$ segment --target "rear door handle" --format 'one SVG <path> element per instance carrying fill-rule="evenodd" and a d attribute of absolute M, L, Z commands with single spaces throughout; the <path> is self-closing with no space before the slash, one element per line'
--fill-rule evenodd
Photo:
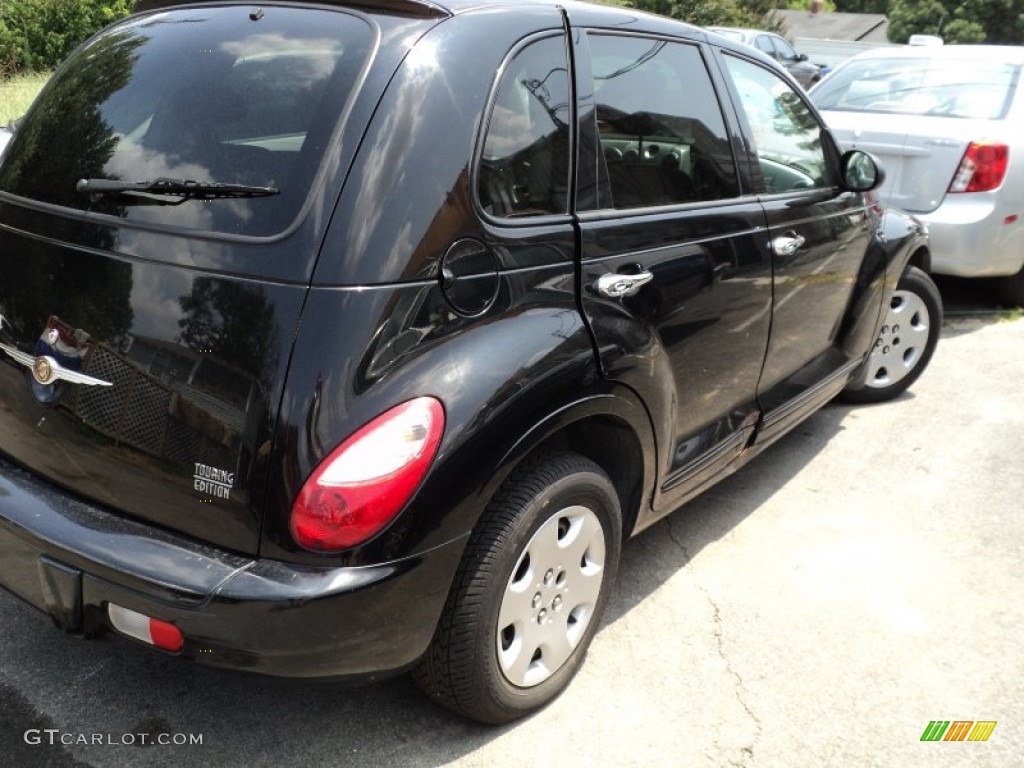
<path fill-rule="evenodd" d="M 647 270 L 634 274 L 613 273 L 602 275 L 596 282 L 596 290 L 600 295 L 610 298 L 626 297 L 635 295 L 642 286 L 653 280 L 653 274 Z"/>
<path fill-rule="evenodd" d="M 794 255 L 806 242 L 804 237 L 794 232 L 790 231 L 772 240 L 772 250 L 775 255 L 781 257 L 788 257 Z"/>

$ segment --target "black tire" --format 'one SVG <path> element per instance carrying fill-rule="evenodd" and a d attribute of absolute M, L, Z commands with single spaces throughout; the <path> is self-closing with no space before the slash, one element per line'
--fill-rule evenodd
<path fill-rule="evenodd" d="M 1024 267 L 1023 269 L 1015 275 L 996 279 L 996 288 L 999 299 L 1009 307 L 1024 307 Z"/>
<path fill-rule="evenodd" d="M 928 366 L 938 341 L 942 326 L 943 308 L 941 297 L 934 283 L 926 273 L 914 266 L 907 266 L 895 290 L 880 334 L 863 367 L 853 381 L 842 394 L 842 399 L 856 403 L 875 403 L 893 399 L 912 385 Z"/>
<path fill-rule="evenodd" d="M 429 651 L 412 674 L 417 683 L 434 701 L 468 718 L 490 724 L 506 723 L 541 709 L 564 690 L 578 670 L 596 631 L 617 571 L 622 533 L 620 505 L 611 481 L 596 463 L 573 452 L 541 454 L 516 469 L 489 505 L 469 540 Z M 530 651 L 537 634 L 555 641 Z M 500 628 L 499 616 L 508 622 L 510 616 L 521 619 Z M 511 681 L 524 666 L 524 680 Z"/>

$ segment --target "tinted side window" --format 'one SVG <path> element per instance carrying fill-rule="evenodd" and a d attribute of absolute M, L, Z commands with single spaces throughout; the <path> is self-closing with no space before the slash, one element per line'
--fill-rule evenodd
<path fill-rule="evenodd" d="M 798 93 L 774 73 L 750 62 L 727 55 L 725 61 L 753 134 L 756 155 L 768 192 L 777 193 L 800 189 L 834 187 L 834 173 L 825 156 L 822 138 L 822 126 Z"/>
<path fill-rule="evenodd" d="M 729 198 L 738 195 L 737 176 L 721 110 L 701 54 L 696 46 L 655 39 L 594 34 L 590 40 L 596 97 L 598 129 L 614 207 L 620 209 Z"/>
<path fill-rule="evenodd" d="M 530 44 L 514 56 L 502 77 L 487 126 L 477 183 L 480 201 L 485 210 L 498 217 L 529 216 L 568 213 L 570 140 L 569 136 L 570 100 L 566 47 L 564 37 L 551 37 Z"/>

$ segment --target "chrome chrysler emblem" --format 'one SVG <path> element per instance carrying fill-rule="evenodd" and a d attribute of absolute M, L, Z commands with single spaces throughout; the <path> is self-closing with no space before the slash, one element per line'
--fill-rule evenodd
<path fill-rule="evenodd" d="M 49 356 L 34 357 L 9 345 L 0 343 L 0 349 L 17 362 L 31 370 L 34 378 L 40 385 L 48 385 L 60 379 L 71 383 L 96 386 L 113 386 L 112 382 L 101 380 L 61 366 L 55 359 Z"/>
<path fill-rule="evenodd" d="M 53 369 L 46 357 L 39 357 L 35 359 L 32 369 L 33 375 L 37 382 L 43 385 L 49 384 L 53 377 Z"/>

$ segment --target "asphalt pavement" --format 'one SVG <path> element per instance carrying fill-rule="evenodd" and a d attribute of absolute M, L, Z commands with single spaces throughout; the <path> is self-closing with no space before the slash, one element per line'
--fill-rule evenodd
<path fill-rule="evenodd" d="M 473 725 L 432 707 L 405 677 L 362 688 L 280 683 L 198 668 L 119 640 L 81 641 L 63 634 L 7 596 L 0 596 L 0 766 L 245 766 L 753 766 L 1015 766 L 1024 762 L 1024 391 L 1024 320 L 997 313 L 968 288 L 966 299 L 944 282 L 943 291 L 953 311 L 930 368 L 910 392 L 890 404 L 866 407 L 829 405 L 739 472 L 626 545 L 619 582 L 584 668 L 565 695 L 533 718 L 498 729 Z M 921 741 L 932 721 L 995 721 L 987 741 Z"/>

